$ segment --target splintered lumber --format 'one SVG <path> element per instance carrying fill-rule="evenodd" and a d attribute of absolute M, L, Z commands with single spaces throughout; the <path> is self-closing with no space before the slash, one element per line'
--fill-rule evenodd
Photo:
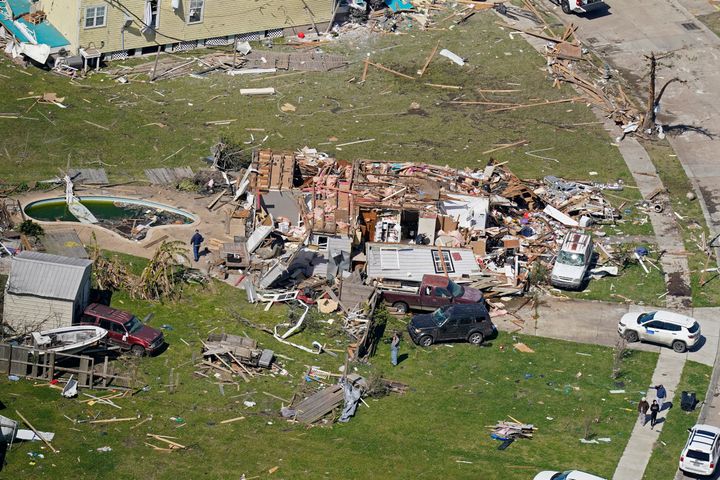
<path fill-rule="evenodd" d="M 113 423 L 117 422 L 130 421 L 138 420 L 138 417 L 128 417 L 124 418 L 115 418 L 109 419 L 93 420 L 87 423 L 94 424 Z"/>
<path fill-rule="evenodd" d="M 583 97 L 572 97 L 572 98 L 541 102 L 529 104 L 523 104 L 519 105 L 493 109 L 486 110 L 487 113 L 497 112 L 527 108 L 554 104 L 574 102 L 583 99 Z"/>
<path fill-rule="evenodd" d="M 342 403 L 344 397 L 342 385 L 332 385 L 306 398 L 298 404 L 295 408 L 297 412 L 296 420 L 301 422 L 310 424 L 316 422 L 329 413 Z"/>
<path fill-rule="evenodd" d="M 377 64 L 368 60 L 367 63 L 372 66 L 381 70 L 383 70 L 398 76 L 412 80 L 415 80 L 415 78 L 397 71 L 391 69 L 382 65 L 383 64 Z"/>
<path fill-rule="evenodd" d="M 419 71 L 418 72 L 418 77 L 422 77 L 437 52 L 437 51 L 439 47 L 439 39 L 428 57 L 421 70 Z"/>
<path fill-rule="evenodd" d="M 509 144 L 504 144 L 492 149 L 482 152 L 482 154 L 487 154 L 502 150 L 504 149 L 513 147 L 526 144 L 528 143 L 528 140 L 523 140 Z"/>
<path fill-rule="evenodd" d="M 364 63 L 363 74 L 362 72 L 361 82 L 365 82 L 366 81 L 369 65 L 369 60 L 366 56 L 366 58 L 363 63 Z"/>
<path fill-rule="evenodd" d="M 175 437 L 170 437 L 162 436 L 155 434 L 147 433 L 146 435 L 149 437 L 153 438 L 156 440 L 166 443 L 171 446 L 169 447 L 172 449 L 186 449 L 187 447 L 183 445 L 172 441 L 168 439 L 173 438 Z"/>
<path fill-rule="evenodd" d="M 23 415 L 17 410 L 15 410 L 17 415 L 21 418 L 24 423 L 34 432 L 36 436 L 42 440 L 54 453 L 59 453 L 51 444 Z"/>
<path fill-rule="evenodd" d="M 239 416 L 241 417 L 237 417 L 221 421 L 220 424 L 226 424 L 242 420 L 246 419 L 245 418 L 244 416 Z"/>

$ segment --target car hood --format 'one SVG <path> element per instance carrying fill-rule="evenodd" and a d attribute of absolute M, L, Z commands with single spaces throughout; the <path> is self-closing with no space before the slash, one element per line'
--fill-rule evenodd
<path fill-rule="evenodd" d="M 582 279 L 584 275 L 585 266 L 573 266 L 559 263 L 555 263 L 552 272 L 552 276 Z"/>
<path fill-rule="evenodd" d="M 159 330 L 153 328 L 146 325 L 142 325 L 144 326 L 138 331 L 131 335 L 142 340 L 150 344 L 159 337 L 163 335 Z"/>
<path fill-rule="evenodd" d="M 483 300 L 483 295 L 481 291 L 470 287 L 465 287 L 464 292 L 462 296 L 457 298 L 467 303 L 477 303 Z"/>
<path fill-rule="evenodd" d="M 411 321 L 411 325 L 416 328 L 420 329 L 433 328 L 437 326 L 432 318 L 432 314 L 418 314 L 413 317 Z"/>
<path fill-rule="evenodd" d="M 625 325 L 628 326 L 637 326 L 638 324 L 638 320 L 639 316 L 643 313 L 639 312 L 629 312 L 631 313 L 627 313 L 622 316 L 620 322 Z"/>

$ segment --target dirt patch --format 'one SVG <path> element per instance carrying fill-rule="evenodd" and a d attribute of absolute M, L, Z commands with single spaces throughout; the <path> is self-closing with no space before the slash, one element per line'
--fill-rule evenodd
<path fill-rule="evenodd" d="M 668 274 L 668 279 L 667 283 L 668 293 L 669 296 L 684 297 L 691 297 L 691 290 L 689 285 L 685 281 L 683 277 L 682 272 L 674 272 Z"/>

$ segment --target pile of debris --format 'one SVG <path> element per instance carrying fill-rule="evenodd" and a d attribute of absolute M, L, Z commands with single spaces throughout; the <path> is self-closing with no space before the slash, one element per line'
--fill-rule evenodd
<path fill-rule="evenodd" d="M 518 422 L 499 421 L 496 425 L 490 428 L 491 432 L 490 437 L 494 439 L 503 442 L 498 446 L 498 450 L 503 450 L 509 446 L 513 442 L 518 439 L 532 439 L 534 433 L 537 429 L 531 424 L 525 424 Z"/>
<path fill-rule="evenodd" d="M 486 298 L 524 294 L 529 286 L 533 269 L 543 265 L 548 273 L 566 234 L 599 225 L 623 223 L 621 212 L 606 199 L 606 194 L 622 190 L 623 182 L 609 183 L 568 181 L 551 175 L 539 180 L 522 180 L 503 164 L 490 161 L 484 168 L 462 169 L 410 162 L 358 160 L 351 162 L 339 160 L 309 147 L 296 151 L 254 150 L 249 167 L 236 171 L 222 171 L 223 183 L 214 185 L 221 190 L 208 207 L 225 209 L 236 236 L 231 240 L 207 239 L 214 256 L 213 271 L 225 279 L 237 269 L 235 285 L 246 290 L 249 302 L 287 303 L 301 309 L 297 315 L 268 332 L 277 340 L 314 354 L 330 353 L 319 341 L 308 347 L 291 343 L 288 338 L 303 328 L 308 309 L 318 307 L 322 314 L 341 313 L 340 324 L 348 337 L 350 359 L 363 358 L 371 351 L 374 306 L 379 297 L 377 290 L 416 291 L 424 275 L 444 275 L 455 282 L 482 290 Z M 604 274 L 616 274 L 621 264 L 610 246 L 600 246 L 599 265 Z M 221 367 L 231 372 L 232 359 Z"/>
<path fill-rule="evenodd" d="M 222 381 L 234 383 L 233 377 L 239 375 L 246 382 L 264 369 L 283 369 L 274 363 L 274 351 L 267 349 L 260 349 L 253 338 L 224 334 L 211 334 L 203 345 L 203 360 L 195 374 L 204 377 L 214 376 Z"/>
<path fill-rule="evenodd" d="M 364 378 L 356 374 L 350 374 L 340 378 L 338 383 L 325 387 L 297 403 L 281 409 L 281 415 L 294 421 L 310 424 L 318 422 L 329 414 L 334 412 L 343 404 L 342 410 L 337 418 L 339 422 L 347 422 L 354 415 L 358 405 L 361 401 L 367 385 Z"/>

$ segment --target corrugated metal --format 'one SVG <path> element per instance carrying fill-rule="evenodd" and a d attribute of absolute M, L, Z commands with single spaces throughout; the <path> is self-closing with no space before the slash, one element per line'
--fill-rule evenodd
<path fill-rule="evenodd" d="M 17 295 L 33 295 L 39 297 L 74 301 L 78 297 L 80 292 L 84 292 L 89 286 L 90 270 L 92 261 L 85 259 L 65 257 L 35 252 L 23 252 L 12 259 L 11 270 L 7 285 L 7 292 Z"/>
<path fill-rule="evenodd" d="M 432 251 L 438 251 L 438 247 L 411 245 L 400 245 L 376 243 L 368 243 L 366 247 L 367 265 L 367 278 L 381 278 L 392 280 L 420 282 L 424 274 L 444 274 L 435 270 Z M 452 259 L 452 272 L 448 274 L 450 278 L 460 278 L 471 275 L 480 274 L 480 269 L 476 261 L 472 250 L 459 248 L 442 248 L 442 252 L 449 252 Z"/>

